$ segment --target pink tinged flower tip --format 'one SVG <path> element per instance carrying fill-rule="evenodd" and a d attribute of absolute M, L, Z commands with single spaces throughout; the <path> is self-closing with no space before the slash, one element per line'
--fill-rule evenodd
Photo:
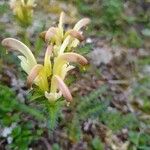
<path fill-rule="evenodd" d="M 73 37 L 79 40 L 80 42 L 84 40 L 84 36 L 78 31 L 74 30 L 70 30 L 72 31 L 69 31 L 69 34 Z"/>
<path fill-rule="evenodd" d="M 86 58 L 81 55 L 77 54 L 78 53 L 69 52 L 67 53 L 65 53 L 60 56 L 61 58 L 69 62 L 76 62 L 82 65 L 84 65 L 88 64 L 88 62 Z"/>
<path fill-rule="evenodd" d="M 48 45 L 47 49 L 46 50 L 46 55 L 51 56 L 53 48 L 53 46 L 52 45 Z"/>
<path fill-rule="evenodd" d="M 29 59 L 32 60 L 36 65 L 36 61 L 31 51 L 25 44 L 18 40 L 13 38 L 7 38 L 3 39 L 1 43 L 2 43 L 2 45 L 10 50 L 14 50 L 19 51 L 27 58 L 31 58 Z"/>
<path fill-rule="evenodd" d="M 19 44 L 17 43 L 21 42 L 17 40 L 12 38 L 7 38 L 3 39 L 1 43 L 2 45 L 3 46 L 9 49 L 17 50 L 19 46 L 18 47 Z"/>
<path fill-rule="evenodd" d="M 2 41 L 2 45 L 8 49 L 9 50 L 15 51 L 19 51 L 23 56 L 18 56 L 18 57 L 21 61 L 21 66 L 26 73 L 27 73 L 31 70 L 33 66 L 37 64 L 36 60 L 32 52 L 31 51 L 25 44 L 18 40 L 13 38 L 7 38 Z"/>
<path fill-rule="evenodd" d="M 43 66 L 39 64 L 38 64 L 34 66 L 30 72 L 27 78 L 27 85 L 30 89 L 31 88 L 34 81 L 39 74 L 40 72 L 43 68 Z"/>
<path fill-rule="evenodd" d="M 69 89 L 68 88 L 64 82 L 59 76 L 56 75 L 54 76 L 59 90 L 63 93 L 62 94 L 67 101 L 69 102 L 73 101 L 71 100 L 73 99 Z"/>
<path fill-rule="evenodd" d="M 48 46 L 45 53 L 45 60 L 47 58 L 50 62 L 50 58 L 52 54 L 53 48 L 53 46 L 52 45 L 48 45 Z"/>
<path fill-rule="evenodd" d="M 90 19 L 88 18 L 84 18 L 82 19 L 75 24 L 74 29 L 75 30 L 79 31 L 80 29 L 84 27 L 88 24 L 90 23 Z"/>

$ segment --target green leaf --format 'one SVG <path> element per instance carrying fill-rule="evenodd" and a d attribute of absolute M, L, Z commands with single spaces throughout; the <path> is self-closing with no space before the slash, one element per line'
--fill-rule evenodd
<path fill-rule="evenodd" d="M 80 124 L 79 119 L 77 115 L 78 114 L 74 114 L 74 116 L 71 122 L 71 124 L 70 122 L 67 128 L 68 134 L 70 139 L 74 142 L 75 142 L 79 141 L 82 137 L 82 135 L 83 137 L 81 128 Z"/>
<path fill-rule="evenodd" d="M 61 150 L 60 146 L 56 143 L 52 145 L 52 150 Z"/>
<path fill-rule="evenodd" d="M 92 144 L 93 150 L 104 150 L 104 146 L 100 139 L 97 137 L 96 137 L 92 140 Z"/>
<path fill-rule="evenodd" d="M 130 133 L 129 131 L 129 140 L 134 144 L 137 146 L 138 146 L 139 142 L 140 133 L 131 131 Z"/>

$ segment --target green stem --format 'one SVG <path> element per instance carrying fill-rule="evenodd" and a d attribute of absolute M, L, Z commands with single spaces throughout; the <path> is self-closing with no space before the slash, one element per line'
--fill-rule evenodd
<path fill-rule="evenodd" d="M 55 102 L 48 102 L 46 105 L 48 113 L 48 119 L 47 123 L 48 129 L 53 130 L 56 128 L 59 116 L 60 116 L 61 107 L 61 103 L 59 100 L 58 102 L 54 101 Z"/>

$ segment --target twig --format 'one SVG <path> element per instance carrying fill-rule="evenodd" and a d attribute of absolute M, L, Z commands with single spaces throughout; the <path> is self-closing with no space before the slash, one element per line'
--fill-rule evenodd
<path fill-rule="evenodd" d="M 124 80 L 109 80 L 108 82 L 111 84 L 127 84 L 128 86 L 129 82 L 130 81 Z"/>
<path fill-rule="evenodd" d="M 46 144 L 47 150 L 52 150 L 50 145 L 46 138 L 43 137 L 40 139 L 43 143 L 44 141 L 45 146 Z"/>

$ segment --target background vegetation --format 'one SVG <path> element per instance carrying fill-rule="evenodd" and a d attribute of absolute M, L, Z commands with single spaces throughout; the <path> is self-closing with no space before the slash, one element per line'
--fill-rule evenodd
<path fill-rule="evenodd" d="M 18 62 L 15 55 L 7 55 L 5 50 L 0 44 L 0 149 L 3 150 L 46 150 L 105 150 L 150 150 L 150 55 L 150 2 L 146 0 L 60 0 L 49 1 L 49 0 L 36 1 L 37 5 L 34 11 L 33 23 L 28 27 L 21 27 L 15 19 L 9 7 L 8 2 L 2 0 L 0 3 L 0 41 L 8 36 L 17 38 L 26 43 L 33 51 L 36 56 L 40 55 L 38 58 L 39 62 L 43 56 L 44 48 L 44 43 L 39 37 L 40 32 L 47 29 L 51 25 L 56 24 L 60 13 L 63 10 L 67 15 L 66 27 L 71 26 L 80 18 L 85 16 L 91 18 L 91 24 L 87 29 L 85 35 L 86 39 L 80 47 L 76 51 L 81 54 L 86 56 L 91 64 L 85 68 L 78 68 L 72 71 L 66 81 L 70 86 L 74 99 L 69 107 L 66 106 L 60 113 L 60 117 L 54 118 L 50 124 L 50 129 L 47 128 L 45 118 L 46 108 L 38 104 L 38 100 L 43 100 L 27 90 L 25 81 L 26 79 L 25 75 L 19 67 Z M 59 109 L 59 104 L 55 106 Z M 55 128 L 52 126 L 56 124 Z"/>

